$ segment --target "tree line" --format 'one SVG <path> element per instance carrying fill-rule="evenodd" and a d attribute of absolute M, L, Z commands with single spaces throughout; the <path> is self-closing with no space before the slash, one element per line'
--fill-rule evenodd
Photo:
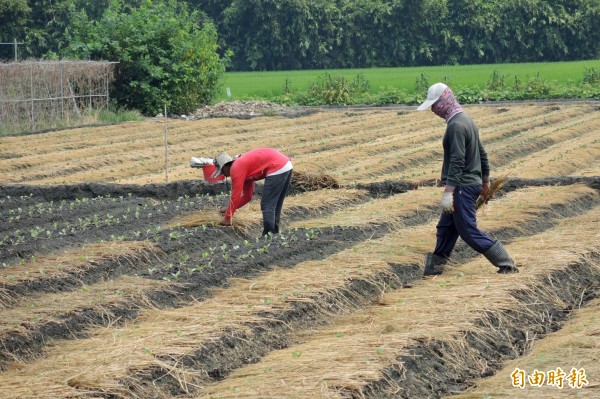
<path fill-rule="evenodd" d="M 64 57 L 118 61 L 122 73 L 117 85 L 123 103 L 151 113 L 168 97 L 168 90 L 179 93 L 177 109 L 190 109 L 189 104 L 210 99 L 225 67 L 232 71 L 353 68 L 579 60 L 600 58 L 600 0 L 228 0 L 0 0 L 0 41 L 7 42 L 18 39 L 20 58 L 60 58 Z M 13 58 L 13 49 L 8 44 L 0 47 L 0 60 Z M 197 96 L 179 88 L 184 84 L 204 92 Z M 202 79 L 194 75 L 197 69 L 201 69 Z M 144 96 L 155 97 L 152 101 L 143 100 Z"/>
<path fill-rule="evenodd" d="M 579 60 L 600 58 L 600 0 L 298 0 L 181 0 L 197 13 L 197 22 L 201 24 L 209 20 L 216 26 L 221 54 L 228 50 L 232 52 L 229 70 L 282 70 L 434 65 Z M 22 57 L 40 57 L 58 53 L 69 44 L 75 15 L 84 11 L 89 21 L 98 21 L 114 0 L 0 0 L 0 40 L 11 41 L 14 37 L 23 42 Z M 123 11 L 144 4 L 144 0 L 117 0 Z M 6 46 L 1 49 L 3 58 L 12 57 L 12 50 Z"/>
<path fill-rule="evenodd" d="M 232 70 L 278 70 L 437 65 L 579 60 L 584 59 L 597 59 L 600 55 L 600 0 L 331 0 L 197 0 L 189 2 L 206 12 L 217 24 L 221 45 L 233 51 Z"/>

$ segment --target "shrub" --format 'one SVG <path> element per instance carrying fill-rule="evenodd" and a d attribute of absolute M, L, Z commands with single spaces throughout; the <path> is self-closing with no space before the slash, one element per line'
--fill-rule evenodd
<path fill-rule="evenodd" d="M 368 91 L 368 83 L 361 74 L 357 75 L 354 81 L 350 81 L 342 76 L 333 76 L 326 74 L 317 78 L 317 81 L 312 84 L 308 91 L 308 97 L 318 101 L 320 100 L 326 104 L 331 105 L 345 105 L 352 103 L 352 98 L 358 94 L 364 93 Z"/>
<path fill-rule="evenodd" d="M 154 115 L 162 111 L 165 103 L 173 113 L 187 113 L 202 105 L 210 103 L 216 95 L 225 66 L 227 55 L 223 58 L 218 55 L 217 33 L 214 26 L 207 22 L 199 29 L 200 15 L 196 12 L 189 12 L 186 5 L 175 0 L 141 0 L 139 7 L 129 7 L 117 0 L 113 0 L 99 21 L 91 22 L 83 12 L 79 14 L 72 25 L 70 44 L 64 52 L 63 56 L 87 59 L 101 59 L 119 62 L 117 69 L 117 77 L 110 94 L 122 107 L 138 109 L 144 113 Z"/>

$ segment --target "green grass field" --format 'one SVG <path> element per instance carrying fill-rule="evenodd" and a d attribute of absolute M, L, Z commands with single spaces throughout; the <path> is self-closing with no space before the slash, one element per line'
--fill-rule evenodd
<path fill-rule="evenodd" d="M 561 83 L 579 83 L 582 79 L 586 68 L 600 69 L 600 60 L 590 60 L 588 61 L 545 63 L 497 64 L 454 66 L 419 67 L 351 69 L 327 70 L 282 71 L 272 72 L 226 72 L 224 79 L 224 84 L 217 101 L 227 99 L 227 88 L 231 89 L 231 100 L 252 98 L 257 99 L 267 99 L 282 93 L 287 79 L 292 91 L 306 90 L 317 78 L 325 73 L 335 76 L 344 76 L 351 80 L 361 73 L 369 81 L 371 92 L 377 92 L 384 87 L 393 87 L 414 93 L 416 80 L 421 74 L 425 74 L 431 84 L 440 81 L 447 81 L 453 88 L 478 86 L 483 89 L 494 71 L 508 76 L 508 81 L 514 81 L 515 74 L 524 82 L 529 78 L 534 78 L 539 74 L 540 78 L 546 81 L 555 81 Z"/>

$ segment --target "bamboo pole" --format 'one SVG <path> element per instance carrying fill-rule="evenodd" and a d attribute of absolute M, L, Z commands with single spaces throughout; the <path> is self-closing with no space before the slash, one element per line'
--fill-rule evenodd
<path fill-rule="evenodd" d="M 164 137 L 165 139 L 165 179 L 168 184 L 168 120 L 167 111 L 167 107 L 166 103 L 164 107 L 165 125 Z"/>

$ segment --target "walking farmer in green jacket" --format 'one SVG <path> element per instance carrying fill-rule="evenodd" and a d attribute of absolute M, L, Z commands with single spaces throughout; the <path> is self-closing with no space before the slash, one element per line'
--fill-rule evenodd
<path fill-rule="evenodd" d="M 448 86 L 442 83 L 436 83 L 428 89 L 427 100 L 417 108 L 421 111 L 430 108 L 434 113 L 446 121 L 447 126 L 443 141 L 444 154 L 441 180 L 445 187 L 441 202 L 442 213 L 437 226 L 437 243 L 434 251 L 426 255 L 424 275 L 434 275 L 442 273 L 444 265 L 451 254 L 459 236 L 472 248 L 486 257 L 502 274 L 517 273 L 518 269 L 501 242 L 493 239 L 477 227 L 476 216 L 477 207 L 476 202 L 479 195 L 486 199 L 490 184 L 489 179 L 490 170 L 487 155 L 481 143 L 477 126 L 461 107 Z"/>

